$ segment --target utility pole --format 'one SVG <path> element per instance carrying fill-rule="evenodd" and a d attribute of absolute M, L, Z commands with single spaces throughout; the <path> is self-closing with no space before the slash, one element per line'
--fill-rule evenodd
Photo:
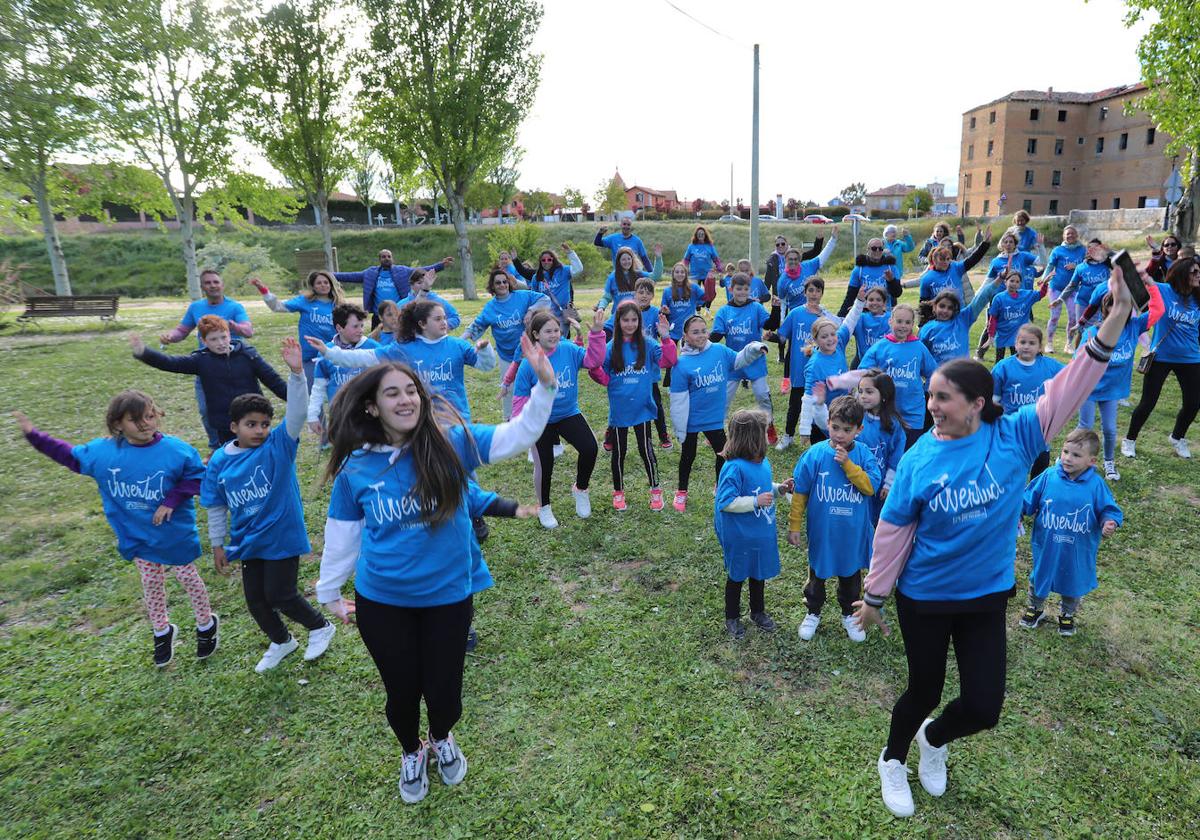
<path fill-rule="evenodd" d="M 752 130 L 751 187 L 751 207 L 749 259 L 757 271 L 759 254 L 759 91 L 759 45 L 755 43 L 753 62 L 753 107 Z"/>

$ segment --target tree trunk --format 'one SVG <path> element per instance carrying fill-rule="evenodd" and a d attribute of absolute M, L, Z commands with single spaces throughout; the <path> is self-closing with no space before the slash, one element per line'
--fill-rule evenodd
<path fill-rule="evenodd" d="M 59 237 L 57 233 L 54 215 L 49 202 L 45 174 L 43 169 L 32 186 L 41 219 L 44 238 L 52 271 L 56 295 L 69 297 L 72 293 L 67 265 Z"/>
<path fill-rule="evenodd" d="M 187 280 L 187 290 L 189 297 L 193 300 L 198 300 L 202 295 L 200 287 L 199 274 L 196 256 L 195 231 L 195 216 L 194 201 L 189 195 L 185 195 L 178 207 L 177 216 L 180 222 L 181 245 Z"/>
<path fill-rule="evenodd" d="M 396 226 L 400 226 L 402 222 L 400 200 L 396 197 L 393 198 L 394 212 L 394 222 Z"/>
<path fill-rule="evenodd" d="M 1200 215 L 1198 211 L 1200 207 L 1200 150 L 1193 150 L 1190 163 L 1190 182 L 1181 199 L 1175 206 L 1172 220 L 1170 224 L 1173 234 L 1185 242 L 1195 242 Z"/>
<path fill-rule="evenodd" d="M 464 194 L 454 192 L 447 195 L 450 205 L 452 221 L 455 229 L 458 248 L 458 256 L 461 267 L 464 299 L 469 300 L 477 299 L 474 278 L 473 265 L 469 237 L 467 232 Z"/>
<path fill-rule="evenodd" d="M 325 253 L 325 268 L 332 272 L 336 270 L 334 265 L 331 224 L 329 218 L 327 199 L 327 194 L 323 191 L 318 191 L 314 199 L 314 209 L 318 216 L 318 221 L 322 237 L 323 249 Z"/>

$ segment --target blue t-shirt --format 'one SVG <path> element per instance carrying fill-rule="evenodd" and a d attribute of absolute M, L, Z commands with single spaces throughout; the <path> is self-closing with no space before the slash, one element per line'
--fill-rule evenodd
<path fill-rule="evenodd" d="M 494 297 L 485 304 L 475 323 L 483 329 L 491 328 L 498 356 L 508 363 L 520 357 L 520 338 L 524 328 L 524 318 L 529 309 L 539 306 L 548 299 L 541 293 L 527 290 L 512 291 L 503 301 Z"/>
<path fill-rule="evenodd" d="M 719 309 L 712 325 L 712 331 L 723 335 L 725 344 L 734 351 L 740 351 L 751 341 L 761 341 L 763 325 L 771 318 L 769 313 L 758 301 L 750 301 L 741 307 L 727 304 Z M 765 354 L 746 367 L 734 372 L 736 378 L 752 381 L 767 375 L 767 364 Z"/>
<path fill-rule="evenodd" d="M 421 502 L 412 494 L 417 480 L 410 448 L 404 448 L 392 463 L 392 451 L 356 451 L 350 456 L 335 479 L 330 496 L 329 519 L 363 523 L 362 541 L 355 574 L 355 589 L 369 599 L 399 607 L 429 607 L 461 602 L 474 591 L 471 507 L 468 488 L 464 486 L 462 500 L 450 520 L 434 528 L 421 521 Z M 488 460 L 494 427 L 474 425 L 467 427 L 456 425 L 445 430 L 448 438 L 468 474 Z"/>
<path fill-rule="evenodd" d="M 1134 359 L 1140 335 L 1148 330 L 1149 312 L 1132 318 L 1127 322 L 1116 344 L 1104 373 L 1088 398 L 1093 401 L 1123 400 L 1130 395 Z M 1075 354 L 1086 353 L 1086 344 L 1098 332 L 1098 327 L 1092 326 L 1085 330 Z"/>
<path fill-rule="evenodd" d="M 1006 414 L 1014 412 L 1026 405 L 1033 405 L 1044 392 L 1044 385 L 1047 380 L 1051 379 L 1064 367 L 1063 363 L 1039 353 L 1033 361 L 1027 364 L 1014 355 L 1006 357 L 995 365 L 992 371 L 994 386 L 994 396 L 1001 405 Z"/>
<path fill-rule="evenodd" d="M 388 345 L 396 342 L 396 337 L 391 331 L 381 330 L 377 342 L 380 347 Z"/>
<path fill-rule="evenodd" d="M 900 528 L 916 523 L 913 547 L 898 582 L 898 589 L 907 597 L 920 600 L 965 600 L 1013 590 L 1015 581 L 1015 554 L 1018 522 L 1029 468 L 1047 446 L 1034 406 L 983 424 L 974 434 L 952 440 L 940 440 L 933 434 L 923 434 L 903 456 L 881 514 L 881 519 Z"/>
<path fill-rule="evenodd" d="M 302 294 L 283 302 L 284 307 L 289 311 L 300 313 L 298 331 L 303 361 L 309 361 L 319 355 L 318 351 L 307 343 L 306 338 L 310 336 L 315 337 L 326 343 L 331 342 L 335 335 L 332 314 L 334 306 L 332 300 L 309 299 Z"/>
<path fill-rule="evenodd" d="M 895 342 L 885 338 L 873 345 L 863 357 L 859 364 L 859 369 L 878 368 L 891 377 L 896 387 L 896 404 L 897 410 L 909 428 L 919 429 L 924 425 L 925 392 L 928 379 L 936 369 L 937 363 L 924 343 L 919 340 Z"/>
<path fill-rule="evenodd" d="M 615 270 L 618 252 L 622 248 L 630 248 L 641 261 L 644 267 L 648 268 L 653 264 L 646 251 L 642 240 L 636 235 L 632 234 L 626 238 L 620 231 L 604 236 L 601 240 L 602 246 L 610 250 L 614 268 Z"/>
<path fill-rule="evenodd" d="M 1155 361 L 1193 364 L 1200 363 L 1200 347 L 1198 343 L 1198 329 L 1200 325 L 1200 309 L 1194 295 L 1182 299 L 1167 283 L 1157 283 L 1164 303 L 1165 312 L 1155 326 L 1151 346 L 1156 351 Z"/>
<path fill-rule="evenodd" d="M 318 359 L 314 367 L 314 379 L 326 379 L 326 403 L 331 403 L 335 394 L 340 387 L 366 368 L 362 367 L 352 368 L 336 365 L 323 357 Z M 352 349 L 376 349 L 386 346 L 368 337 Z M 326 346 L 334 347 L 334 343 L 330 341 Z"/>
<path fill-rule="evenodd" d="M 181 321 L 182 325 L 190 330 L 195 328 L 202 317 L 206 315 L 214 315 L 222 318 L 229 322 L 246 322 L 250 320 L 242 304 L 230 298 L 226 297 L 216 306 L 209 304 L 207 297 L 193 301 L 189 304 Z M 203 340 L 197 335 L 198 346 L 203 347 Z"/>
<path fill-rule="evenodd" d="M 868 311 L 863 311 L 860 315 L 853 334 L 856 342 L 856 353 L 860 357 L 877 341 L 885 336 L 890 330 L 889 316 L 887 313 L 876 315 Z"/>
<path fill-rule="evenodd" d="M 657 324 L 659 315 L 659 307 L 651 305 L 641 310 L 643 335 L 647 339 L 659 340 Z"/>
<path fill-rule="evenodd" d="M 1032 252 L 1037 246 L 1037 234 L 1036 230 L 1026 226 L 1016 228 L 1018 251 L 1025 252 Z"/>
<path fill-rule="evenodd" d="M 397 272 L 395 266 L 388 268 L 379 267 L 374 293 L 375 309 L 377 313 L 382 300 L 390 300 L 394 302 L 400 300 L 400 295 L 393 272 Z"/>
<path fill-rule="evenodd" d="M 716 248 L 710 242 L 701 244 L 689 244 L 683 256 L 683 261 L 689 265 L 689 278 L 699 280 L 704 280 L 719 258 Z"/>
<path fill-rule="evenodd" d="M 1011 256 L 1012 267 L 1022 275 L 1022 289 L 1032 289 L 1033 280 L 1036 275 L 1035 265 L 1037 261 L 1036 255 L 1026 251 L 1017 251 Z M 991 261 L 987 275 L 988 280 L 992 280 L 999 276 L 1007 267 L 1009 260 L 1009 255 L 1000 254 Z"/>
<path fill-rule="evenodd" d="M 229 560 L 259 559 L 264 560 L 286 559 L 310 552 L 295 464 L 299 440 L 288 435 L 285 424 L 280 422 L 270 433 L 262 445 L 252 449 L 242 449 L 233 441 L 218 449 L 209 462 L 202 485 L 201 503 L 207 507 L 227 507 L 230 517 L 230 536 L 226 550 Z"/>
<path fill-rule="evenodd" d="M 689 407 L 686 433 L 694 433 L 723 429 L 727 404 L 727 384 L 734 376 L 737 353 L 723 344 L 711 343 L 703 350 L 697 353 L 685 349 L 680 354 L 671 376 L 671 394 L 688 394 Z"/>
<path fill-rule="evenodd" d="M 944 290 L 949 289 L 955 292 L 961 303 L 963 299 L 963 277 L 965 273 L 965 263 L 961 261 L 952 261 L 946 270 L 940 271 L 929 267 L 920 277 L 919 296 L 920 300 L 931 300 Z"/>
<path fill-rule="evenodd" d="M 1057 246 L 1051 251 L 1047 261 L 1047 270 L 1051 272 L 1050 277 L 1050 288 L 1057 292 L 1061 292 L 1069 282 L 1076 266 L 1086 261 L 1086 247 L 1081 244 L 1070 246 L 1064 245 Z"/>
<path fill-rule="evenodd" d="M 1033 557 L 1030 582 L 1035 595 L 1044 598 L 1052 592 L 1069 597 L 1082 597 L 1097 587 L 1096 562 L 1104 521 L 1113 519 L 1119 526 L 1123 521 L 1123 512 L 1116 502 L 1107 483 L 1094 468 L 1086 468 L 1075 480 L 1069 477 L 1059 461 L 1032 480 L 1024 492 L 1023 513 L 1034 518 L 1031 541 Z"/>
<path fill-rule="evenodd" d="M 833 352 L 827 354 L 814 346 L 805 374 L 805 394 L 812 394 L 816 383 L 823 382 L 830 377 L 842 374 L 849 370 L 845 353 L 851 334 L 844 322 L 837 330 L 837 345 Z M 836 398 L 848 393 L 848 389 L 838 389 L 826 387 L 825 403 L 827 406 Z M 793 354 L 799 351 L 794 347 Z"/>
<path fill-rule="evenodd" d="M 764 281 L 760 278 L 756 276 L 751 276 L 749 287 L 749 296 L 747 300 L 760 302 L 770 297 L 770 292 Z M 727 304 L 732 301 L 732 297 L 730 281 L 730 277 L 723 277 L 720 282 L 725 291 Z"/>
<path fill-rule="evenodd" d="M 562 265 L 557 269 L 544 281 L 538 280 L 536 276 L 529 284 L 531 291 L 545 295 L 551 302 L 551 306 L 556 314 L 562 315 L 562 307 L 569 305 L 573 299 L 572 270 L 568 265 Z"/>
<path fill-rule="evenodd" d="M 811 446 L 800 458 L 794 470 L 795 493 L 807 495 L 806 528 L 808 547 L 808 563 L 814 577 L 824 579 L 836 576 L 849 576 L 869 567 L 875 525 L 871 513 L 871 496 L 865 496 L 853 485 L 842 467 L 835 461 L 835 448 L 826 440 Z M 864 469 L 876 494 L 881 484 L 881 473 L 875 457 L 869 449 L 856 442 L 847 453 L 848 460 Z"/>
<path fill-rule="evenodd" d="M 1035 290 L 1021 290 L 1014 295 L 1007 291 L 1002 292 L 994 297 L 988 309 L 989 316 L 997 319 L 995 338 L 995 347 L 1014 347 L 1019 327 L 1032 320 L 1032 310 L 1041 298 L 1040 292 Z"/>
<path fill-rule="evenodd" d="M 804 305 L 789 311 L 778 329 L 778 335 L 791 345 L 789 377 L 796 388 L 805 382 L 809 357 L 801 351 L 807 345 L 812 342 L 812 327 L 816 320 L 822 317 L 826 317 L 836 321 L 831 314 L 824 310 L 819 313 L 812 313 Z"/>
<path fill-rule="evenodd" d="M 586 353 L 586 349 L 565 340 L 560 342 L 549 358 L 556 377 L 557 387 L 551 412 L 546 423 L 555 423 L 579 413 L 578 396 L 579 372 L 582 367 Z M 538 380 L 535 372 L 527 359 L 522 359 L 514 383 L 514 397 L 530 397 L 534 385 Z"/>
<path fill-rule="evenodd" d="M 851 288 L 857 288 L 864 287 L 868 289 L 879 287 L 886 290 L 888 282 L 884 275 L 890 270 L 894 277 L 899 277 L 896 265 L 886 264 L 879 265 L 856 265 L 852 271 L 847 285 Z M 889 294 L 886 298 L 887 306 L 891 306 L 891 298 Z"/>
<path fill-rule="evenodd" d="M 962 310 L 953 317 L 944 321 L 932 320 L 927 322 L 920 328 L 919 337 L 929 350 L 935 361 L 939 365 L 952 359 L 968 356 L 970 351 L 969 342 L 969 334 L 972 321 L 970 311 Z"/>
<path fill-rule="evenodd" d="M 688 299 L 674 300 L 672 289 L 668 286 L 663 292 L 660 302 L 660 307 L 667 309 L 671 326 L 670 337 L 677 341 L 682 339 L 684 322 L 696 312 L 699 307 L 703 305 L 704 291 L 699 285 L 690 284 L 690 293 Z"/>
<path fill-rule="evenodd" d="M 434 292 L 430 291 L 425 294 L 426 300 L 440 304 L 443 308 L 447 320 L 448 328 L 451 330 L 457 329 L 461 322 L 461 318 L 459 314 L 452 304 L 444 298 Z M 414 298 L 410 293 L 409 295 L 397 301 L 397 306 L 402 309 L 407 304 L 413 302 Z"/>
<path fill-rule="evenodd" d="M 612 363 L 613 340 L 607 346 L 603 368 L 608 373 L 610 380 L 607 386 L 609 403 L 608 425 L 615 428 L 633 427 L 656 418 L 658 410 L 653 395 L 653 386 L 659 379 L 659 361 L 662 354 L 661 345 L 653 339 L 645 339 L 645 357 L 640 369 L 636 368 L 637 356 L 636 350 L 631 342 L 622 342 L 622 369 L 616 370 Z"/>
<path fill-rule="evenodd" d="M 819 257 L 813 257 L 801 263 L 799 276 L 794 279 L 789 277 L 785 268 L 781 269 L 777 284 L 777 296 L 781 299 L 784 311 L 805 306 L 807 301 L 804 289 L 808 279 L 820 271 L 821 265 Z"/>
<path fill-rule="evenodd" d="M 872 525 L 877 524 L 883 502 L 879 494 L 889 470 L 894 474 L 898 467 L 906 446 L 906 436 L 904 427 L 898 419 L 893 417 L 891 432 L 884 430 L 879 417 L 869 412 L 865 412 L 862 430 L 856 439 L 856 446 L 862 446 L 871 451 L 879 467 L 881 479 L 871 500 Z"/>
<path fill-rule="evenodd" d="M 198 453 L 190 444 L 172 436 L 163 436 L 149 445 L 139 446 L 112 438 L 99 438 L 72 448 L 71 453 L 78 463 L 80 473 L 95 479 L 107 521 L 117 537 L 119 554 L 126 560 L 140 559 L 166 565 L 187 565 L 202 553 L 197 532 L 193 500 L 189 497 L 176 508 L 171 518 L 156 526 L 152 521 L 155 512 L 173 488 L 184 481 L 201 479 L 205 472 Z"/>
<path fill-rule="evenodd" d="M 619 290 L 615 272 L 611 272 L 606 280 L 604 292 L 611 298 L 611 311 L 604 325 L 608 330 L 612 331 L 616 311 L 622 302 L 633 299 L 636 292 L 632 289 L 627 291 Z M 651 278 L 650 273 L 634 271 L 634 276 L 641 278 Z"/>
<path fill-rule="evenodd" d="M 747 513 L 728 513 L 721 510 L 736 498 L 774 491 L 770 462 L 765 459 L 760 463 L 739 459 L 727 460 L 720 471 L 714 506 L 714 527 L 723 552 L 726 571 L 730 580 L 743 581 L 748 577 L 763 580 L 777 576 L 780 572 L 775 501 L 765 507 L 756 507 Z"/>
<path fill-rule="evenodd" d="M 428 341 L 420 337 L 402 344 L 408 362 L 430 389 L 445 396 L 465 419 L 470 420 L 470 409 L 467 398 L 464 369 L 467 365 L 474 366 L 479 358 L 474 345 L 457 337 L 448 335 L 436 341 Z"/>
<path fill-rule="evenodd" d="M 1072 276 L 1071 282 L 1077 284 L 1076 293 L 1076 301 L 1090 301 L 1093 293 L 1097 286 L 1106 286 L 1111 275 L 1112 268 L 1107 262 L 1093 263 L 1088 260 L 1078 264 Z"/>

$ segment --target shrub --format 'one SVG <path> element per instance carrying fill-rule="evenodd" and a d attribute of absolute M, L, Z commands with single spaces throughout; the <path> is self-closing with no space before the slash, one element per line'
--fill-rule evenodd
<path fill-rule="evenodd" d="M 226 290 L 233 296 L 258 294 L 247 281 L 252 277 L 257 277 L 269 285 L 279 285 L 286 277 L 289 288 L 296 289 L 296 277 L 285 270 L 273 260 L 267 248 L 259 245 L 248 245 L 229 238 L 209 241 L 197 251 L 197 265 L 201 271 L 211 268 L 220 272 L 224 281 Z"/>
<path fill-rule="evenodd" d="M 499 225 L 489 232 L 487 240 L 488 258 L 488 266 L 496 263 L 500 251 L 506 251 L 517 254 L 526 261 L 532 260 L 541 249 L 540 244 L 541 235 L 538 226 L 526 221 L 521 221 L 511 225 Z M 486 271 L 487 266 L 480 266 L 482 270 Z"/>

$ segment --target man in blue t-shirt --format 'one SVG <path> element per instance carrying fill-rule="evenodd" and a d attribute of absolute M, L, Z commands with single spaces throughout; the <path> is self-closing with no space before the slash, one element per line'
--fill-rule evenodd
<path fill-rule="evenodd" d="M 204 297 L 189 304 L 179 324 L 171 330 L 160 334 L 160 342 L 165 345 L 182 341 L 196 326 L 204 315 L 216 315 L 228 321 L 232 336 L 252 337 L 254 333 L 250 319 L 242 304 L 225 296 L 222 276 L 214 269 L 206 269 L 200 273 L 200 284 Z M 201 420 L 207 435 L 210 450 L 215 450 L 220 444 L 218 433 L 210 424 L 205 400 L 199 377 L 195 381 L 195 394 Z M 203 342 L 199 341 L 198 346 L 203 347 Z"/>
<path fill-rule="evenodd" d="M 620 222 L 620 233 L 607 234 L 608 228 L 603 225 L 597 233 L 593 243 L 596 247 L 609 248 L 615 271 L 618 250 L 623 247 L 629 247 L 642 262 L 641 268 L 648 271 L 653 264 L 649 257 L 642 240 L 632 233 L 632 220 L 624 217 Z"/>

